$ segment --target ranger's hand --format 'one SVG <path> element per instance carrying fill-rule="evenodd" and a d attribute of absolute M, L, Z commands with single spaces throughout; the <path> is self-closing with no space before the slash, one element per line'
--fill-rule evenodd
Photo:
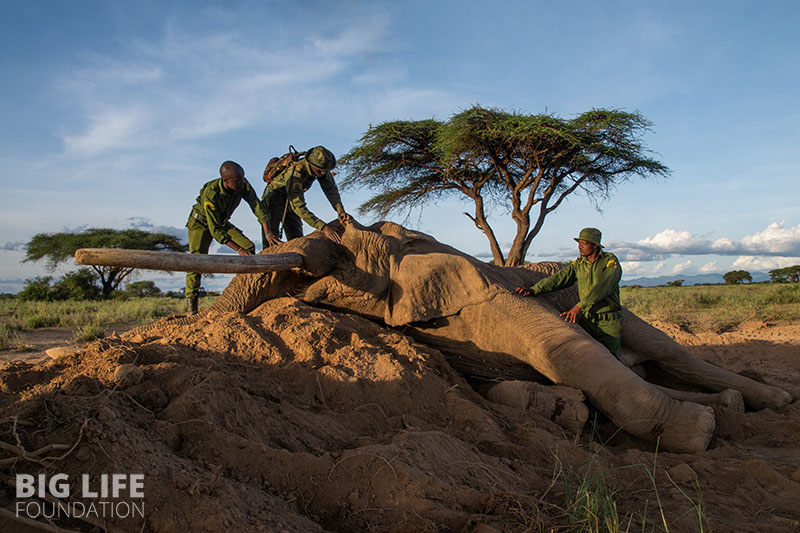
<path fill-rule="evenodd" d="M 245 256 L 253 255 L 251 252 L 245 249 L 240 247 L 237 251 L 238 255 Z"/>
<path fill-rule="evenodd" d="M 521 286 L 517 286 L 514 290 L 514 293 L 518 294 L 522 296 L 527 297 L 532 295 L 532 292 L 528 289 Z"/>
<path fill-rule="evenodd" d="M 339 221 L 343 224 L 348 225 L 346 224 L 351 224 L 353 223 L 353 219 L 351 215 L 345 212 L 341 212 L 338 216 Z"/>
<path fill-rule="evenodd" d="M 334 228 L 327 223 L 322 229 L 322 231 L 325 236 L 338 244 L 342 243 L 341 242 L 341 238 Z"/>
<path fill-rule="evenodd" d="M 560 316 L 564 317 L 566 322 L 576 323 L 578 317 L 581 311 L 581 307 L 577 304 L 570 309 L 570 310 L 560 314 Z"/>
<path fill-rule="evenodd" d="M 282 242 L 275 234 L 269 233 L 266 237 L 266 239 L 268 246 L 271 246 L 279 244 Z"/>

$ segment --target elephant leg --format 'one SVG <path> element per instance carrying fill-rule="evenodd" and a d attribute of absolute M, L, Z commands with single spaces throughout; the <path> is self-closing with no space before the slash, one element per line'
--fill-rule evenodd
<path fill-rule="evenodd" d="M 462 309 L 457 318 L 464 323 L 455 327 L 456 317 L 452 317 L 438 329 L 434 327 L 425 329 L 426 334 L 452 338 L 450 329 L 471 335 L 471 339 L 463 339 L 490 353 L 503 353 L 526 362 L 553 382 L 580 389 L 589 400 L 620 428 L 634 435 L 651 441 L 660 438 L 662 446 L 673 451 L 694 452 L 704 450 L 711 438 L 715 424 L 713 412 L 710 408 L 693 403 L 675 400 L 647 383 L 615 358 L 606 348 L 590 337 L 578 326 L 565 323 L 549 305 L 537 299 L 519 297 L 502 291 L 489 301 Z"/>
<path fill-rule="evenodd" d="M 623 326 L 623 344 L 628 348 L 654 362 L 667 373 L 687 383 L 700 386 L 715 392 L 721 392 L 727 389 L 738 390 L 742 395 L 746 404 L 750 407 L 758 410 L 766 408 L 780 408 L 791 402 L 793 397 L 787 392 L 776 387 L 757 382 L 728 370 L 720 368 L 693 355 L 688 349 L 676 342 L 663 332 L 651 326 L 628 310 L 623 310 L 622 316 Z"/>
<path fill-rule="evenodd" d="M 490 401 L 520 409 L 522 413 L 534 413 L 555 422 L 562 427 L 576 434 L 580 434 L 589 416 L 589 411 L 584 402 L 584 395 L 578 390 L 570 387 L 558 386 L 548 386 L 533 382 L 513 380 L 499 383 L 488 390 L 486 396 Z"/>
<path fill-rule="evenodd" d="M 742 394 L 738 391 L 734 389 L 727 389 L 718 393 L 709 393 L 682 391 L 656 385 L 652 385 L 656 388 L 672 398 L 683 401 L 688 401 L 703 405 L 725 407 L 737 412 L 745 412 L 745 407 L 744 400 Z"/>

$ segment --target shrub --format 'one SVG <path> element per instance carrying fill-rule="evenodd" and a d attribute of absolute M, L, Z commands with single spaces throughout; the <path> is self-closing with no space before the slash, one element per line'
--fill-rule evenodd
<path fill-rule="evenodd" d="M 51 289 L 50 284 L 52 280 L 52 276 L 41 276 L 30 279 L 27 279 L 23 288 L 16 297 L 21 301 L 50 300 L 50 295 Z"/>
<path fill-rule="evenodd" d="M 161 296 L 162 292 L 155 284 L 153 281 L 138 281 L 127 284 L 124 293 L 132 297 L 142 298 L 147 297 L 154 297 Z"/>
<path fill-rule="evenodd" d="M 96 284 L 97 277 L 95 273 L 86 267 L 66 274 L 54 285 L 51 290 L 53 294 L 52 300 L 63 300 L 67 299 L 76 300 L 92 300 L 100 298 L 102 294 L 102 290 Z"/>

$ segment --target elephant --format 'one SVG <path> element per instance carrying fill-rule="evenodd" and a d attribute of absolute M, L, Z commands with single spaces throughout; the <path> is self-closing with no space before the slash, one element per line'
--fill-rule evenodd
<path fill-rule="evenodd" d="M 359 315 L 392 327 L 453 357 L 449 359 L 487 377 L 509 371 L 512 376 L 579 389 L 590 404 L 626 433 L 658 443 L 662 449 L 679 452 L 705 451 L 715 430 L 715 407 L 781 408 L 792 401 L 791 395 L 782 389 L 744 377 L 701 360 L 665 334 L 623 308 L 622 358 L 618 359 L 579 326 L 564 321 L 558 314 L 577 301 L 576 291 L 570 289 L 529 299 L 512 293 L 515 286 L 529 286 L 561 266 L 552 262 L 526 267 L 499 267 L 479 260 L 427 235 L 388 221 L 363 226 L 355 221 L 339 228 L 342 243 L 337 243 L 318 232 L 268 248 L 260 254 L 284 254 L 292 251 L 302 258 L 302 268 L 236 275 L 213 305 L 192 316 L 171 319 L 188 323 L 214 312 L 249 312 L 273 297 L 292 296 L 308 304 Z M 681 382 L 680 390 L 647 381 L 645 367 L 655 370 L 665 379 Z M 145 334 L 158 324 L 128 332 L 128 336 Z"/>

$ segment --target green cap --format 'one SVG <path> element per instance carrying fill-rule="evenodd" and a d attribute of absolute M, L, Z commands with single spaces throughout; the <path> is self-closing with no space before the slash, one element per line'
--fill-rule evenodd
<path fill-rule="evenodd" d="M 324 147 L 322 146 L 317 146 L 307 151 L 306 159 L 311 165 L 321 170 L 329 171 L 336 167 L 336 160 L 334 154 Z"/>
<path fill-rule="evenodd" d="M 582 240 L 596 244 L 602 248 L 601 240 L 602 234 L 600 230 L 596 228 L 587 227 L 581 230 L 578 237 L 573 240 L 577 241 Z"/>

